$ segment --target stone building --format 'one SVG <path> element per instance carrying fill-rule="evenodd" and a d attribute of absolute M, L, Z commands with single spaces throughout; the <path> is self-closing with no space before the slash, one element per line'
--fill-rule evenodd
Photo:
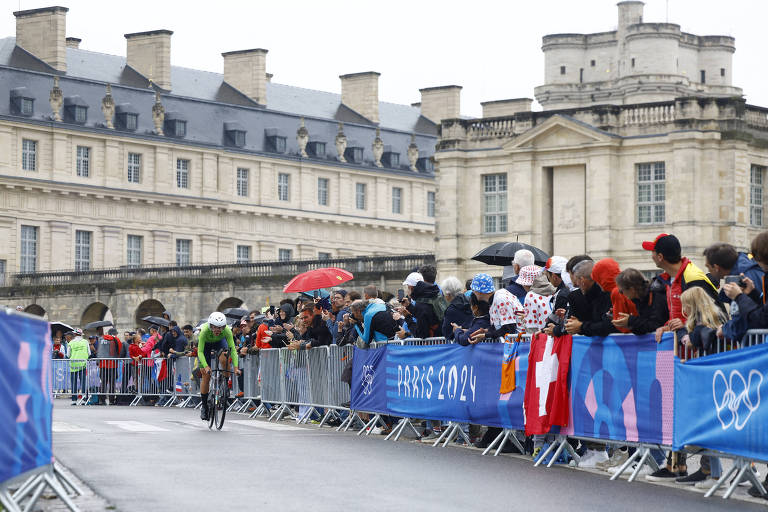
<path fill-rule="evenodd" d="M 543 111 L 531 111 L 531 98 L 484 102 L 482 119 L 443 119 L 436 161 L 439 177 L 437 262 L 442 275 L 455 273 L 463 278 L 483 269 L 499 276 L 502 270 L 470 260 L 481 248 L 496 242 L 517 240 L 534 244 L 552 254 L 570 256 L 587 252 L 595 257 L 611 257 L 644 271 L 656 270 L 640 243 L 666 231 L 677 234 L 685 253 L 701 263 L 703 249 L 713 241 L 726 241 L 744 249 L 766 223 L 763 202 L 768 157 L 768 109 L 746 104 L 740 89 L 731 85 L 731 57 L 736 45 L 733 38 L 724 36 L 698 36 L 681 32 L 678 24 L 645 23 L 642 19 L 643 2 L 619 2 L 618 30 L 596 34 L 561 34 L 544 36 L 545 83 L 534 91 Z"/>
<path fill-rule="evenodd" d="M 54 7 L 16 12 L 16 36 L 0 39 L 0 144 L 0 274 L 65 269 L 86 270 L 104 267 L 335 258 L 357 255 L 430 252 L 434 249 L 435 183 L 432 160 L 439 126 L 416 107 L 380 102 L 378 96 L 378 72 L 341 75 L 341 95 L 274 83 L 266 68 L 267 49 L 224 52 L 224 75 L 171 66 L 171 30 L 126 34 L 126 58 L 79 49 L 80 39 L 66 36 L 66 7 Z M 423 103 L 440 113 L 441 105 L 427 96 Z"/>

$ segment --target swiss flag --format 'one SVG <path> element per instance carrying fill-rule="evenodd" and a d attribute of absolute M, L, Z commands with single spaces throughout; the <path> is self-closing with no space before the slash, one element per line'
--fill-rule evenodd
<path fill-rule="evenodd" d="M 536 435 L 548 433 L 552 425 L 567 426 L 569 414 L 568 376 L 572 343 L 572 337 L 568 335 L 555 338 L 540 332 L 532 338 L 529 356 L 527 378 L 524 401 L 525 419 L 525 435 Z"/>

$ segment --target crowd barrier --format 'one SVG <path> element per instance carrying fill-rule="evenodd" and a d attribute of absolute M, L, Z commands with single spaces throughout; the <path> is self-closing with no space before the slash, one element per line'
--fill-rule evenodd
<path fill-rule="evenodd" d="M 437 387 L 443 382 L 445 399 L 456 403 L 455 414 L 439 414 L 436 409 L 428 407 L 399 411 L 351 404 L 350 384 L 342 381 L 342 374 L 356 352 L 353 345 L 316 347 L 308 350 L 265 349 L 241 359 L 242 389 L 237 378 L 232 381 L 233 397 L 241 390 L 244 396 L 232 406 L 237 412 L 248 412 L 252 418 L 263 414 L 272 422 L 288 416 L 303 424 L 315 419 L 321 426 L 333 419 L 340 421 L 337 430 L 359 428 L 358 435 L 368 434 L 388 416 L 398 420 L 386 439 L 397 439 L 407 430 L 419 435 L 412 422 L 418 418 L 448 422 L 434 446 L 446 446 L 458 437 L 466 438 L 463 428 L 467 423 L 501 427 L 501 432 L 483 454 L 494 451 L 497 456 L 508 442 L 522 449 L 520 442 L 525 428 L 521 393 L 506 397 L 504 407 L 499 407 L 498 375 L 502 351 L 499 343 L 491 342 L 476 345 L 477 362 L 460 363 L 449 358 L 469 354 L 467 350 L 442 338 L 410 339 L 372 343 L 365 356 L 372 354 L 379 348 L 393 346 L 402 353 L 413 351 L 436 359 L 432 367 L 438 371 L 427 380 Z M 653 450 L 687 449 L 692 453 L 705 453 L 735 459 L 734 469 L 722 478 L 718 485 L 724 485 L 734 472 L 739 472 L 724 496 L 728 498 L 743 477 L 761 486 L 747 468 L 752 460 L 768 460 L 768 454 L 727 453 L 727 449 L 702 451 L 700 447 L 680 446 L 673 442 L 668 398 L 673 380 L 663 372 L 674 372 L 673 343 L 669 336 L 663 344 L 631 349 L 621 341 L 601 350 L 599 362 L 629 358 L 636 366 L 623 366 L 614 372 L 633 376 L 619 383 L 625 393 L 651 385 L 646 376 L 658 387 L 644 409 L 630 407 L 619 429 L 608 419 L 598 420 L 604 403 L 596 400 L 591 378 L 579 380 L 579 369 L 596 365 L 588 337 L 575 344 L 571 364 L 571 416 L 568 427 L 551 431 L 552 443 L 536 464 L 553 465 L 566 450 L 577 464 L 580 459 L 568 441 L 573 439 L 609 445 L 635 447 L 636 451 L 611 479 L 615 480 L 637 463 L 629 479 L 634 481 L 645 463 L 654 471 L 658 467 L 652 456 Z M 132 371 L 128 361 L 116 360 L 115 367 L 107 367 L 99 360 L 89 360 L 85 368 L 85 397 L 111 395 L 134 394 L 133 406 L 144 397 L 160 396 L 162 405 L 190 406 L 199 392 L 199 381 L 193 377 L 194 358 L 182 358 L 171 361 L 162 359 L 144 360 Z M 768 330 L 748 332 L 740 344 L 719 342 L 708 355 L 737 354 L 764 344 Z M 524 335 L 519 348 L 516 371 L 518 386 L 525 387 L 529 335 Z M 70 395 L 75 385 L 71 380 L 55 378 L 54 394 Z M 371 385 L 371 376 L 359 373 L 350 383 L 357 391 Z M 688 361 L 692 365 L 700 360 L 692 351 L 681 348 L 679 362 Z M 477 409 L 476 400 L 483 394 L 493 395 L 492 405 Z M 389 373 L 384 379 L 414 382 L 414 375 L 400 376 Z M 70 361 L 54 360 L 54 372 L 65 372 Z M 420 373 L 416 389 L 409 388 L 410 393 L 425 393 L 421 385 L 426 378 Z M 726 398 L 723 407 L 730 411 L 735 404 L 732 391 Z M 651 425 L 646 421 L 656 414 L 656 407 L 663 420 Z M 471 391 L 476 401 L 469 406 L 466 397 Z M 630 335 L 615 335 L 616 340 L 629 339 Z M 632 404 L 626 401 L 616 407 L 627 407 Z M 592 375 L 602 370 L 591 368 Z M 163 377 L 163 364 L 167 374 Z"/>

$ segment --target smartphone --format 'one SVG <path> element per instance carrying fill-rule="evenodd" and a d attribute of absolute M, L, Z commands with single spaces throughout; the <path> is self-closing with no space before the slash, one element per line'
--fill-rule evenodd
<path fill-rule="evenodd" d="M 404 297 L 404 290 L 402 289 L 398 289 L 397 294 L 398 301 L 402 301 Z"/>
<path fill-rule="evenodd" d="M 742 288 L 746 287 L 746 283 L 743 280 L 740 275 L 730 275 L 725 277 L 725 282 L 726 284 L 730 283 L 734 283 L 738 284 Z"/>
<path fill-rule="evenodd" d="M 269 308 L 269 313 L 273 315 L 274 315 L 275 311 L 275 306 L 273 305 L 272 304 Z"/>
<path fill-rule="evenodd" d="M 319 298 L 319 291 L 315 290 L 313 294 L 313 296 L 315 299 Z"/>

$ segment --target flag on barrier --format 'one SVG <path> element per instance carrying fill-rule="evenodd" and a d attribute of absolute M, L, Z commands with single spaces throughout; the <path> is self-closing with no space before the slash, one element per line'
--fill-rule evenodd
<path fill-rule="evenodd" d="M 742 456 L 754 460 L 768 460 L 768 407 L 765 403 L 768 398 L 768 343 L 756 346 L 704 357 L 682 363 L 679 359 L 675 359 L 674 449 L 681 449 L 685 446 L 696 446 Z"/>
<path fill-rule="evenodd" d="M 549 432 L 552 425 L 568 426 L 569 408 L 568 381 L 568 374 L 571 352 L 572 339 L 570 335 L 554 337 L 542 333 L 532 337 L 530 351 L 528 359 L 528 368 L 525 398 L 525 435 L 545 434 Z"/>
<path fill-rule="evenodd" d="M 183 388 L 181 375 L 179 374 L 176 381 L 175 388 L 176 393 L 182 393 L 184 392 L 184 388 Z"/>

